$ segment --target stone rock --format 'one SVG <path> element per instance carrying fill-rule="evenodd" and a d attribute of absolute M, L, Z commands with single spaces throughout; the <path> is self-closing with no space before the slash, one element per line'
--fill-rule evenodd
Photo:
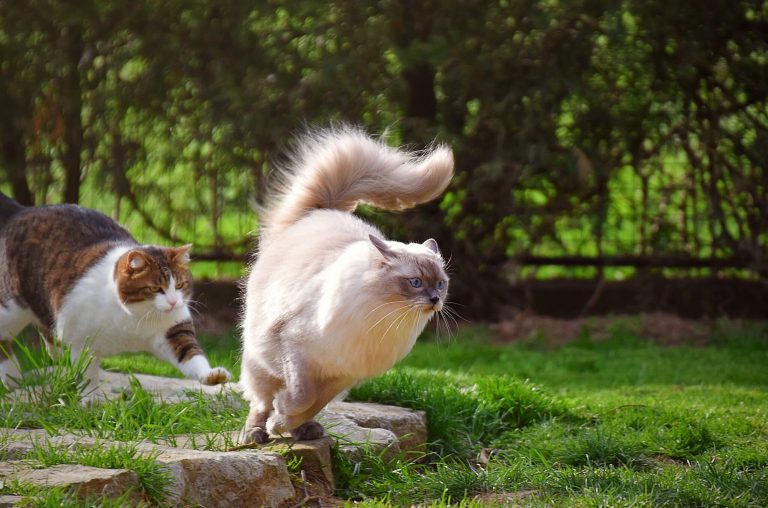
<path fill-rule="evenodd" d="M 378 454 L 383 454 L 385 459 L 389 460 L 399 455 L 401 451 L 397 437 L 392 431 L 380 428 L 365 428 L 360 426 L 350 418 L 330 411 L 325 411 L 318 416 L 318 420 L 323 424 L 326 430 L 339 444 L 339 449 L 344 453 L 354 459 L 359 459 L 365 450 Z"/>
<path fill-rule="evenodd" d="M 218 452 L 161 447 L 143 443 L 139 446 L 140 452 L 155 453 L 158 462 L 167 466 L 174 478 L 170 488 L 171 494 L 167 502 L 178 505 L 201 505 L 210 508 L 238 506 L 255 506 L 276 507 L 296 495 L 283 458 L 278 454 L 255 450 L 246 450 L 235 452 Z"/>
<path fill-rule="evenodd" d="M 427 435 L 426 416 L 424 412 L 394 406 L 371 403 L 331 402 L 324 411 L 326 415 L 341 416 L 366 429 L 383 429 L 391 431 L 397 438 L 400 450 L 404 452 L 422 452 L 426 450 Z"/>
<path fill-rule="evenodd" d="M 236 383 L 227 383 L 213 386 L 203 385 L 198 380 L 190 379 L 172 378 L 143 374 L 133 374 L 144 389 L 165 402 L 174 403 L 190 399 L 190 393 L 201 392 L 206 395 L 215 396 L 223 396 L 238 404 L 243 404 L 242 400 L 238 395 L 240 386 Z M 99 370 L 99 384 L 84 397 L 84 402 L 88 402 L 115 398 L 125 391 L 130 389 L 130 375 L 122 373 Z"/>
<path fill-rule="evenodd" d="M 278 439 L 265 445 L 260 449 L 274 451 L 281 454 L 289 460 L 298 458 L 301 462 L 298 467 L 299 471 L 304 471 L 306 480 L 312 483 L 321 483 L 328 492 L 332 492 L 335 486 L 331 456 L 331 449 L 335 442 L 329 435 L 316 440 L 296 441 L 289 439 Z"/>
<path fill-rule="evenodd" d="M 9 495 L 0 495 L 0 508 L 12 508 L 20 505 L 22 498 L 21 496 Z"/>
<path fill-rule="evenodd" d="M 10 440 L 1 448 L 0 453 L 5 460 L 11 460 L 20 459 L 26 456 L 33 447 L 33 442 L 29 441 L 18 441 Z"/>
<path fill-rule="evenodd" d="M 123 469 L 106 469 L 74 464 L 61 464 L 42 469 L 22 469 L 8 476 L 19 481 L 47 487 L 64 487 L 75 492 L 82 497 L 88 496 L 114 498 L 119 497 L 128 491 L 134 492 L 131 498 L 136 501 L 140 499 L 141 495 L 138 476 L 134 471 Z"/>

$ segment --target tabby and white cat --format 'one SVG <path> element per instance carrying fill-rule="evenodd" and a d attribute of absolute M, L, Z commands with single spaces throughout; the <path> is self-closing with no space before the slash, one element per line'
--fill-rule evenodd
<path fill-rule="evenodd" d="M 198 343 L 187 303 L 191 295 L 191 278 L 187 267 L 190 245 L 174 248 L 139 245 L 127 231 L 110 218 L 96 211 L 73 205 L 24 207 L 0 192 L 0 358 L 0 381 L 8 384 L 19 374 L 12 351 L 12 338 L 30 323 L 37 325 L 49 341 L 55 338 L 71 345 L 73 355 L 80 355 L 86 346 L 95 357 L 87 374 L 90 379 L 97 380 L 99 360 L 103 356 L 136 351 L 150 352 L 176 366 L 187 376 L 208 384 L 224 383 L 231 377 L 223 367 L 212 368 Z"/>
<path fill-rule="evenodd" d="M 440 146 L 419 156 L 389 147 L 352 128 L 323 131 L 302 141 L 275 199 L 262 215 L 259 253 L 248 277 L 243 328 L 243 346 L 241 386 L 251 406 L 242 437 L 243 442 L 264 443 L 270 435 L 288 432 L 297 439 L 313 439 L 323 435 L 323 427 L 312 419 L 331 399 L 365 378 L 382 373 L 407 354 L 431 317 L 443 307 L 449 282 L 436 241 L 430 239 L 422 243 L 404 243 L 386 240 L 380 231 L 351 213 L 361 201 L 386 209 L 401 210 L 439 197 L 453 176 L 453 158 L 450 149 Z"/>

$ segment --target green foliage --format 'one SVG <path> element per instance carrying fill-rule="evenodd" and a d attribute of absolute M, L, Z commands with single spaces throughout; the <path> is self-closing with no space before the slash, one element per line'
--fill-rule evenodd
<path fill-rule="evenodd" d="M 72 407 L 77 406 L 90 383 L 86 373 L 92 362 L 92 358 L 86 346 L 76 359 L 72 359 L 72 346 L 67 344 L 56 344 L 50 356 L 47 350 L 33 348 L 20 340 L 14 339 L 14 350 L 17 354 L 18 365 L 22 373 L 22 377 L 16 380 L 19 385 L 19 389 L 25 392 L 28 400 L 33 404 L 40 407 L 50 407 L 56 405 Z"/>
<path fill-rule="evenodd" d="M 747 273 L 762 273 L 766 251 L 768 122 L 765 96 L 768 46 L 763 35 L 768 17 L 764 4 L 750 0 L 708 2 L 706 10 L 691 2 L 578 0 L 568 2 L 453 0 L 438 3 L 277 1 L 158 2 L 145 1 L 90 4 L 10 2 L 0 17 L 0 54 L 4 79 L 0 84 L 0 137 L 8 141 L 0 152 L 0 182 L 21 201 L 43 203 L 77 200 L 118 217 L 145 243 L 194 243 L 197 252 L 242 254 L 252 249 L 249 233 L 259 230 L 253 202 L 264 202 L 271 167 L 280 161 L 287 139 L 305 127 L 344 121 L 363 124 L 377 133 L 389 128 L 391 142 L 423 146 L 438 138 L 454 147 L 458 175 L 441 202 L 402 217 L 373 216 L 386 230 L 408 239 L 437 238 L 443 248 L 463 260 L 460 280 L 485 283 L 455 288 L 456 294 L 480 307 L 491 305 L 498 294 L 493 286 L 511 275 L 501 268 L 507 257 L 518 253 L 604 255 L 735 257 L 746 261 Z M 592 271 L 548 267 L 548 275 L 594 275 Z M 240 269 L 221 268 L 229 276 Z"/>

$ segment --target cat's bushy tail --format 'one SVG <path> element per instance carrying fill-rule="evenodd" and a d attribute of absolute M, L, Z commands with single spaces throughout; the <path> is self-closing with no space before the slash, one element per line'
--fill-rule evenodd
<path fill-rule="evenodd" d="M 444 191 L 453 175 L 454 162 L 451 148 L 439 145 L 420 153 L 408 152 L 393 148 L 355 128 L 345 127 L 318 132 L 302 139 L 270 206 L 263 213 L 261 219 L 261 234 L 262 242 L 268 237 L 278 233 L 298 221 L 308 212 L 315 209 L 335 209 L 353 212 L 359 202 L 364 202 L 388 210 L 401 210 L 435 199 Z"/>

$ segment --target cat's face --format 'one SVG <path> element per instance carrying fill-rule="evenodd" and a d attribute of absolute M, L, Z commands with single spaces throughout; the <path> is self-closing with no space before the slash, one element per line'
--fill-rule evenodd
<path fill-rule="evenodd" d="M 444 269 L 444 263 L 435 240 L 430 239 L 422 244 L 400 244 L 396 246 L 375 237 L 371 236 L 371 241 L 383 256 L 383 262 L 381 268 L 382 285 L 389 298 L 407 302 L 415 310 L 431 313 L 441 311 L 445 303 L 449 284 L 449 279 Z"/>
<path fill-rule="evenodd" d="M 138 247 L 127 252 L 120 257 L 115 268 L 115 279 L 120 300 L 133 314 L 145 314 L 153 311 L 168 313 L 183 308 L 191 296 L 191 277 L 188 267 L 190 245 L 176 248 L 147 246 Z"/>

